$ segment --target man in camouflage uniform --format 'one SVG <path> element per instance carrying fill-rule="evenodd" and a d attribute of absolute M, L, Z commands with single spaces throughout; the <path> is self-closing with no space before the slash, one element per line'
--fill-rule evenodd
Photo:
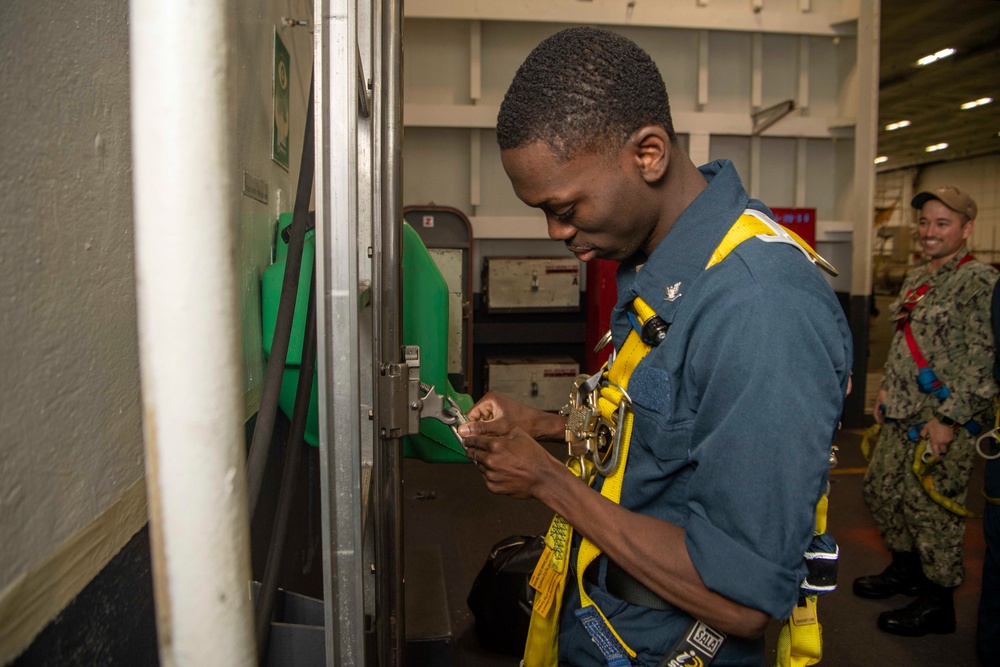
<path fill-rule="evenodd" d="M 990 300 L 998 271 L 970 256 L 966 243 L 971 236 L 977 211 L 976 203 L 960 189 L 948 186 L 914 196 L 911 206 L 920 210 L 918 240 L 929 261 L 909 271 L 893 310 L 898 325 L 885 367 L 885 376 L 877 397 L 876 420 L 883 424 L 878 444 L 872 454 L 863 487 L 865 500 L 892 555 L 892 562 L 882 573 L 855 580 L 854 594 L 869 598 L 884 598 L 897 594 L 916 595 L 917 599 L 902 609 L 881 613 L 878 628 L 893 634 L 908 636 L 955 632 L 955 618 L 952 593 L 964 578 L 962 551 L 964 518 L 944 507 L 948 500 L 963 505 L 970 473 L 976 456 L 975 441 L 981 425 L 990 428 L 990 412 L 997 388 L 991 373 L 994 349 L 990 320 Z M 916 452 L 929 448 L 934 457 L 926 467 L 935 490 L 944 498 L 944 505 L 931 497 L 913 471 Z"/>

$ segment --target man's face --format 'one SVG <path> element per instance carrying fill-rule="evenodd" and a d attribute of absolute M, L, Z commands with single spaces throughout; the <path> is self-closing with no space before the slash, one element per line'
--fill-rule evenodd
<path fill-rule="evenodd" d="M 619 152 L 585 152 L 563 161 L 543 141 L 501 151 L 502 163 L 517 196 L 525 203 L 544 212 L 550 238 L 563 241 L 571 252 L 584 262 L 597 258 L 622 261 L 640 249 L 649 254 L 660 239 L 654 235 L 659 216 L 651 186 L 641 177 L 627 148 Z"/>
<path fill-rule="evenodd" d="M 924 252 L 930 259 L 934 266 L 941 266 L 954 257 L 972 233 L 973 225 L 971 221 L 967 221 L 963 215 L 954 211 L 937 199 L 930 199 L 922 207 L 917 230 L 918 238 Z"/>

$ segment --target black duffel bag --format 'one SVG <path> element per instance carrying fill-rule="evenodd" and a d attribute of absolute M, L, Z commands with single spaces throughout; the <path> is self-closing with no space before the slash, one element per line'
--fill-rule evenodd
<path fill-rule="evenodd" d="M 493 546 L 487 559 L 473 583 L 467 602 L 475 618 L 475 630 L 481 646 L 488 650 L 514 656 L 522 656 L 526 641 L 534 593 L 528 582 L 544 548 L 544 536 L 530 536 L 516 535 L 507 537 Z"/>

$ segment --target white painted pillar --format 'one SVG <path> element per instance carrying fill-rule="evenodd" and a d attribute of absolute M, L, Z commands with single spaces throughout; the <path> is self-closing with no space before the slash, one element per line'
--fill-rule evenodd
<path fill-rule="evenodd" d="M 152 559 L 161 663 L 167 667 L 190 665 L 256 665 L 250 596 L 249 527 L 245 478 L 236 255 L 237 206 L 231 134 L 235 125 L 228 101 L 232 98 L 227 27 L 229 3 L 224 0 L 130 0 L 130 22 L 133 174 L 140 355 Z"/>
<path fill-rule="evenodd" d="M 877 154 L 878 108 L 878 73 L 880 21 L 880 4 L 875 0 L 862 0 L 859 10 L 856 65 L 858 71 L 855 98 L 858 102 L 854 147 L 854 192 L 853 209 L 849 212 L 853 220 L 851 291 L 852 296 L 870 295 L 872 286 L 872 236 L 875 190 L 875 178 L 874 159 Z"/>

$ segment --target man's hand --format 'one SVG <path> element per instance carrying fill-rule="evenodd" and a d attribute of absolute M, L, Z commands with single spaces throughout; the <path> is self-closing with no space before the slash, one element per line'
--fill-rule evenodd
<path fill-rule="evenodd" d="M 941 423 L 937 419 L 932 417 L 924 426 L 921 430 L 921 436 L 929 439 L 934 457 L 939 458 L 946 454 L 953 439 L 955 433 L 952 427 Z"/>
<path fill-rule="evenodd" d="M 476 462 L 489 490 L 494 493 L 523 498 L 536 497 L 547 476 L 560 472 L 565 472 L 565 467 L 524 431 L 516 427 L 507 431 L 503 426 L 497 429 L 495 420 L 472 421 L 459 427 L 468 457 Z"/>
<path fill-rule="evenodd" d="M 875 401 L 874 418 L 877 423 L 882 424 L 885 422 L 885 417 L 884 408 L 887 398 L 887 391 L 884 389 L 880 389 L 877 393 Z"/>
<path fill-rule="evenodd" d="M 505 435 L 516 427 L 522 429 L 533 438 L 541 440 L 563 440 L 565 428 L 565 418 L 524 404 L 499 392 L 490 391 L 466 413 L 470 422 L 490 422 L 489 432 L 494 435 Z M 465 439 L 465 432 L 461 427 L 458 433 Z"/>

